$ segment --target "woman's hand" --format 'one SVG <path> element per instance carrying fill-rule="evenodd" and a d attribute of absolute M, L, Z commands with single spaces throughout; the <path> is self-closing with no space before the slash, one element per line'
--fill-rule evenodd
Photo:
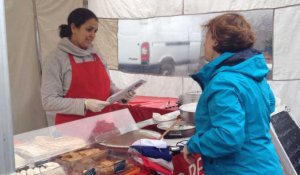
<path fill-rule="evenodd" d="M 187 148 L 187 145 L 185 145 L 182 151 L 183 156 L 187 163 L 188 162 L 190 164 L 194 163 L 194 158 L 193 157 L 189 152 Z"/>
<path fill-rule="evenodd" d="M 85 108 L 92 111 L 93 112 L 99 112 L 108 105 L 110 104 L 109 102 L 105 101 L 98 100 L 94 99 L 87 99 L 86 101 L 85 99 L 84 105 L 85 103 Z"/>

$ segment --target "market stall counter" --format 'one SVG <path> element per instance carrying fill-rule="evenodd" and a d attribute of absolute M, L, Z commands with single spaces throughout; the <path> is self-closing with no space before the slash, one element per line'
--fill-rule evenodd
<path fill-rule="evenodd" d="M 140 139 L 150 139 L 157 140 L 161 137 L 161 133 L 151 130 L 145 129 L 141 129 L 132 116 L 128 109 L 120 110 L 66 123 L 21 134 L 14 136 L 14 148 L 16 168 L 16 173 L 29 175 L 33 174 L 54 175 L 63 175 L 67 174 L 78 175 L 92 174 L 99 175 L 108 175 L 112 174 L 127 175 L 149 175 L 152 173 L 151 169 L 136 163 L 128 153 L 128 149 L 133 142 Z M 181 154 L 173 156 L 172 161 L 174 168 L 173 174 L 199 174 L 201 167 L 201 158 L 196 158 L 196 163 L 190 165 L 185 162 Z"/>
<path fill-rule="evenodd" d="M 110 138 L 113 138 L 123 134 L 139 130 L 136 123 L 127 109 L 123 109 L 109 113 L 62 124 L 25 133 L 14 136 L 14 147 L 16 170 L 17 174 L 25 174 L 29 175 L 34 174 L 51 174 L 55 175 L 74 174 L 85 174 L 93 171 L 97 174 L 105 175 L 116 174 L 128 175 L 134 172 L 139 172 L 140 168 L 134 165 L 128 158 L 126 154 L 118 154 L 118 152 L 113 152 L 108 148 L 98 143 Z"/>

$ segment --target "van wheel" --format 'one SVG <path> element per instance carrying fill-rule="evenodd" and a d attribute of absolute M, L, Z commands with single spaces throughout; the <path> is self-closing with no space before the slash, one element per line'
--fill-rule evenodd
<path fill-rule="evenodd" d="M 171 59 L 167 59 L 163 60 L 160 64 L 160 74 L 163 75 L 173 75 L 175 71 L 175 64 L 173 60 Z"/>

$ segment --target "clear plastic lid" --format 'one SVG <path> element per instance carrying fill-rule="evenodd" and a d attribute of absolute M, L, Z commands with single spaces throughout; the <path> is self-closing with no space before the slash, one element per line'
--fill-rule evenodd
<path fill-rule="evenodd" d="M 14 143 L 16 162 L 16 169 L 21 168 L 27 165 L 34 165 L 47 160 L 52 157 L 71 151 L 82 148 L 95 143 L 95 139 L 96 137 L 98 142 L 107 138 L 112 137 L 126 133 L 130 131 L 137 130 L 138 128 L 133 118 L 128 109 L 120 110 L 78 120 L 62 124 L 41 129 L 19 134 L 14 136 Z"/>

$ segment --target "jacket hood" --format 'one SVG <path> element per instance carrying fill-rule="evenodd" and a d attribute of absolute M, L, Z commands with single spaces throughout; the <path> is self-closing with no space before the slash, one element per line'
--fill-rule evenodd
<path fill-rule="evenodd" d="M 247 49 L 237 53 L 226 52 L 221 55 L 209 63 L 204 66 L 198 73 L 191 75 L 192 78 L 199 83 L 202 89 L 203 89 L 208 82 L 219 72 L 233 72 L 242 74 L 255 80 L 259 82 L 263 80 L 268 74 L 268 70 L 263 54 L 254 49 L 250 48 L 252 49 Z"/>
<path fill-rule="evenodd" d="M 90 47 L 85 50 L 78 47 L 73 44 L 69 39 L 65 37 L 66 38 L 62 38 L 60 42 L 58 44 L 58 49 L 62 50 L 63 51 L 71 54 L 80 58 L 80 57 L 84 57 L 90 55 L 94 53 L 96 53 L 96 52 L 93 46 Z"/>

